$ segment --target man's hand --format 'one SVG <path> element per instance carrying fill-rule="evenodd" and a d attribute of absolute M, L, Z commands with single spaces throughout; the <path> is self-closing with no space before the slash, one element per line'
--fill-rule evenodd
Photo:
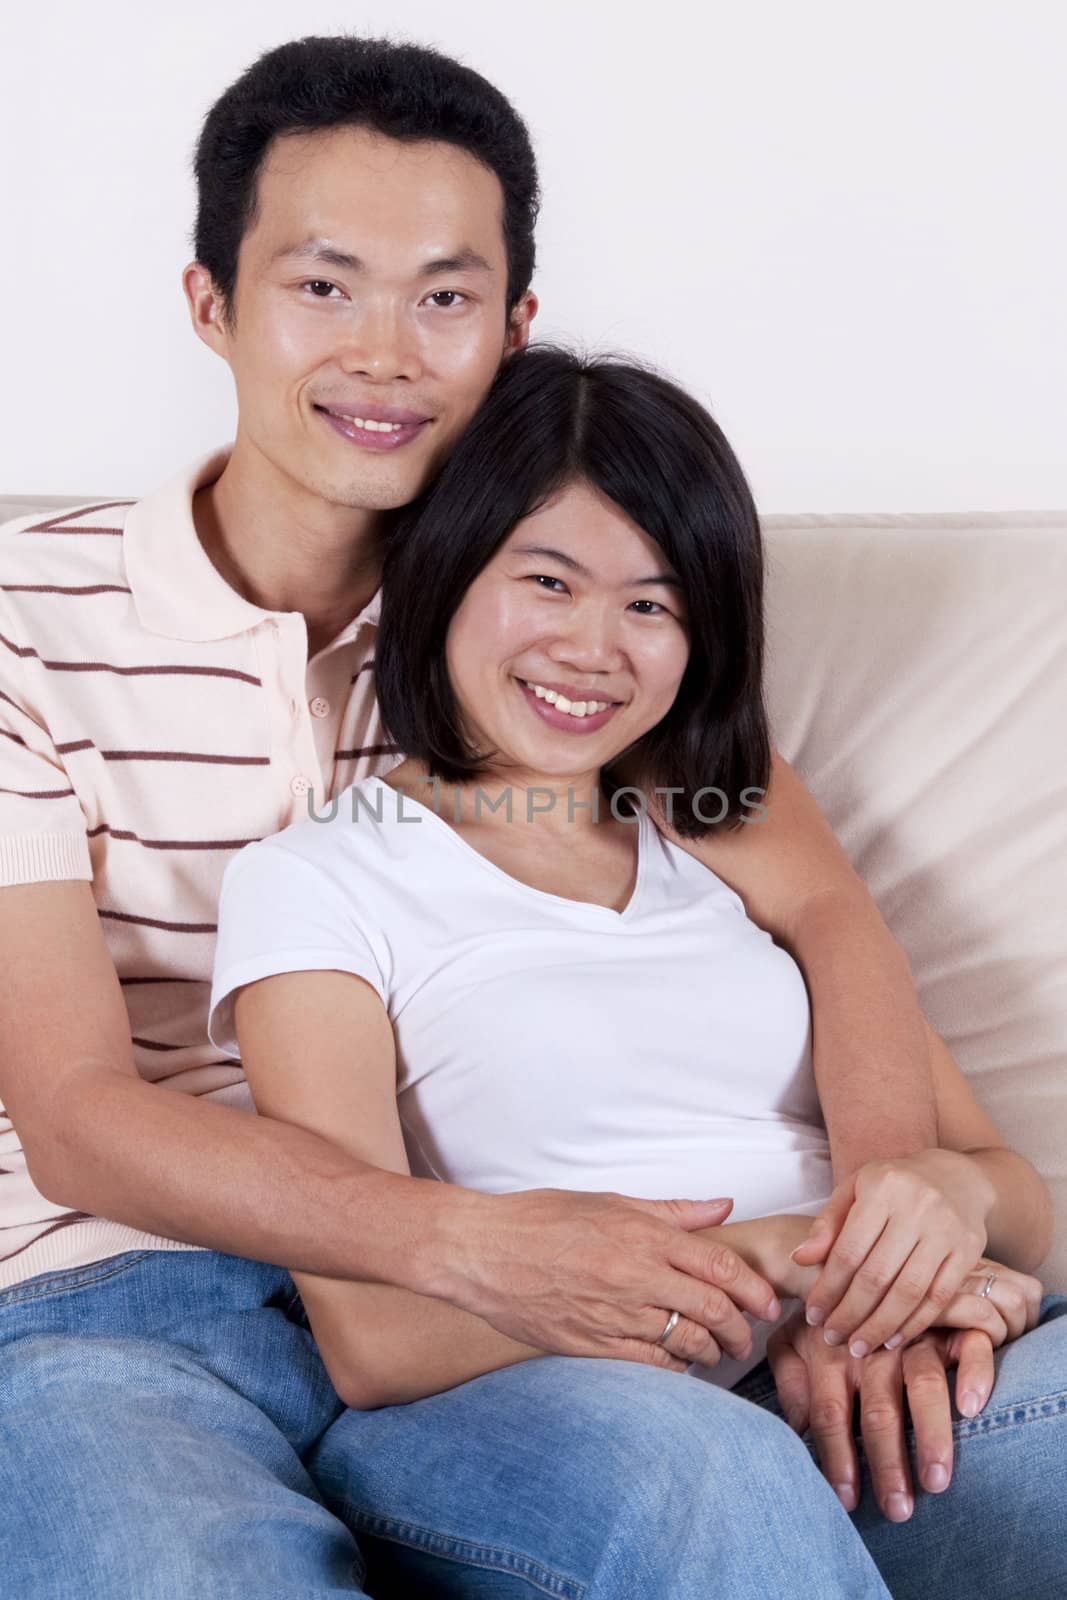
<path fill-rule="evenodd" d="M 807 1299 L 808 1321 L 821 1328 L 828 1345 L 848 1343 L 852 1354 L 861 1356 L 897 1336 L 905 1343 L 939 1320 L 987 1246 L 986 1220 L 995 1198 L 992 1185 L 974 1161 L 953 1150 L 925 1150 L 914 1155 L 868 1163 L 838 1187 L 814 1225 L 809 1239 L 792 1256 L 800 1266 L 826 1262 Z"/>
<path fill-rule="evenodd" d="M 798 1311 L 769 1341 L 767 1353 L 785 1418 L 798 1433 L 811 1429 L 822 1471 L 848 1511 L 856 1509 L 859 1496 L 859 1470 L 853 1435 L 854 1397 L 859 1394 L 862 1437 L 878 1505 L 889 1521 L 908 1521 L 914 1509 L 914 1495 L 904 1434 L 904 1398 L 905 1392 L 915 1434 L 919 1482 L 929 1493 L 942 1493 L 950 1482 L 953 1464 L 952 1411 L 947 1369 L 958 1365 L 956 1384 L 957 1407 L 964 1416 L 976 1416 L 988 1400 L 994 1382 L 993 1343 L 987 1334 L 974 1328 L 956 1331 L 930 1330 L 909 1346 L 891 1352 L 881 1349 L 859 1360 L 842 1348 L 831 1347 Z"/>
<path fill-rule="evenodd" d="M 498 1330 L 527 1345 L 558 1354 L 619 1358 L 678 1369 L 695 1360 L 713 1366 L 724 1352 L 743 1358 L 751 1351 L 751 1331 L 741 1312 L 774 1322 L 781 1314 L 771 1285 L 725 1244 L 695 1237 L 696 1230 L 723 1222 L 733 1201 L 646 1201 L 614 1195 L 541 1190 L 493 1197 L 469 1219 L 449 1256 L 450 1274 L 437 1293 L 484 1318 Z M 675 1310 L 680 1318 L 665 1345 L 658 1342 Z"/>

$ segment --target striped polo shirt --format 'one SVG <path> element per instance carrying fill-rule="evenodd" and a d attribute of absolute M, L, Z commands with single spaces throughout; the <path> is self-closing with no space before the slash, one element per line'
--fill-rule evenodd
<path fill-rule="evenodd" d="M 23 518 L 0 528 L 0 886 L 76 878 L 91 881 L 101 926 L 126 999 L 134 1058 L 141 1078 L 169 1089 L 252 1109 L 239 1060 L 221 1057 L 206 1036 L 219 889 L 224 870 L 239 849 L 307 815 L 308 805 L 400 761 L 379 720 L 373 682 L 378 596 L 308 663 L 304 615 L 266 611 L 228 586 L 198 541 L 191 510 L 195 490 L 217 478 L 228 456 L 224 450 L 198 463 L 159 492 L 138 502 L 116 501 Z M 0 1288 L 57 1269 L 88 1264 L 126 1250 L 192 1248 L 52 1204 L 35 1188 L 26 1170 L 17 1130 L 0 1104 Z"/>

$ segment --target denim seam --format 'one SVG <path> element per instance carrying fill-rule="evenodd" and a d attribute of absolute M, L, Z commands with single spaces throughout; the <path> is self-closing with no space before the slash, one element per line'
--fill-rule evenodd
<path fill-rule="evenodd" d="M 954 1425 L 954 1433 L 961 1438 L 977 1437 L 1012 1426 L 1023 1425 L 1027 1423 L 1055 1420 L 1067 1410 L 1067 1391 L 1061 1391 L 1004 1407 L 1000 1410 L 984 1413 L 973 1419 L 966 1419 Z"/>
<path fill-rule="evenodd" d="M 130 1258 L 109 1258 L 99 1265 L 105 1270 L 94 1271 L 92 1264 L 82 1268 L 60 1269 L 59 1272 L 29 1279 L 25 1285 L 14 1285 L 0 1292 L 0 1312 L 9 1307 L 64 1294 L 97 1284 L 134 1267 L 155 1252 L 141 1251 Z M 63 1282 L 57 1281 L 62 1276 Z"/>
<path fill-rule="evenodd" d="M 344 1519 L 354 1530 L 394 1542 L 436 1557 L 484 1569 L 509 1572 L 528 1581 L 542 1592 L 561 1600 L 584 1600 L 588 1586 L 576 1580 L 550 1571 L 527 1557 L 510 1550 L 475 1544 L 416 1525 L 383 1517 L 355 1512 Z"/>

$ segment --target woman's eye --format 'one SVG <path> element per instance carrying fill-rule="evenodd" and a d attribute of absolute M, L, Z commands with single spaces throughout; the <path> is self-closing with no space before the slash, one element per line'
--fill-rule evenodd
<path fill-rule="evenodd" d="M 660 603 L 647 600 L 639 600 L 632 603 L 635 608 L 651 608 L 639 610 L 639 614 L 644 615 L 656 615 L 665 612 L 666 608 Z"/>
<path fill-rule="evenodd" d="M 531 575 L 531 579 L 534 583 L 546 588 L 551 592 L 566 592 L 566 585 L 558 578 L 550 575 L 542 574 Z M 559 587 L 554 589 L 549 586 L 557 585 Z"/>
<path fill-rule="evenodd" d="M 467 297 L 458 291 L 434 291 L 428 298 L 442 309 L 449 309 L 454 305 L 464 302 Z"/>
<path fill-rule="evenodd" d="M 325 280 L 307 280 L 303 286 L 311 291 L 313 296 L 319 298 L 327 298 L 336 290 L 336 286 Z"/>

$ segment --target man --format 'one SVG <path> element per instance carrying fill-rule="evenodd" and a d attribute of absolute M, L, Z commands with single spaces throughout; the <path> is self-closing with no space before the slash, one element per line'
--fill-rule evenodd
<path fill-rule="evenodd" d="M 434 51 L 340 38 L 287 45 L 256 63 L 210 111 L 198 149 L 197 259 L 183 279 L 195 331 L 233 370 L 240 411 L 235 445 L 145 501 L 90 507 L 5 529 L 0 663 L 0 953 L 5 979 L 0 1028 L 0 1392 L 10 1438 L 6 1568 L 20 1596 L 358 1593 L 369 1558 L 382 1585 L 489 1583 L 491 1594 L 769 1594 L 790 1585 L 858 1596 L 885 1592 L 829 1489 L 807 1472 L 803 1446 L 757 1407 L 651 1369 L 749 1346 L 742 1312 L 777 1317 L 769 1286 L 728 1250 L 709 1248 L 696 1231 L 723 1218 L 722 1204 L 544 1193 L 486 1197 L 371 1170 L 304 1130 L 251 1116 L 239 1062 L 216 1059 L 204 1032 L 218 884 L 233 851 L 305 814 L 308 794 L 334 791 L 397 760 L 375 711 L 372 670 L 378 576 L 389 511 L 420 493 L 478 407 L 501 361 L 525 345 L 538 302 L 530 289 L 537 182 L 525 129 L 502 95 Z M 822 1041 L 817 1066 L 839 1178 L 869 1159 L 936 1143 L 924 1038 L 905 969 L 801 785 L 777 762 L 766 823 L 711 843 L 707 857 L 805 966 Z M 387 1282 L 450 1300 L 540 1349 L 629 1362 L 531 1363 L 408 1410 L 347 1417 L 346 1430 L 284 1269 Z M 735 1513 L 759 1493 L 761 1542 Z M 852 1048 L 861 1062 L 845 1094 L 836 1070 Z M 659 1342 L 664 1307 L 682 1316 L 667 1346 Z"/>

